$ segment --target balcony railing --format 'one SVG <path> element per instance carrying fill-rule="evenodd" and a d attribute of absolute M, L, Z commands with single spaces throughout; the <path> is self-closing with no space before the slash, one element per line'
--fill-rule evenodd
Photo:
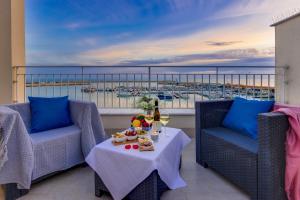
<path fill-rule="evenodd" d="M 76 99 L 95 102 L 98 107 L 107 108 L 136 108 L 138 99 L 142 96 L 146 95 L 158 98 L 160 99 L 160 105 L 164 108 L 185 109 L 194 107 L 194 102 L 198 100 L 202 100 L 225 99 L 237 96 L 254 99 L 274 99 L 275 91 L 274 87 L 275 75 L 273 66 L 182 66 L 178 67 L 164 66 L 135 67 L 127 66 L 76 66 L 72 67 L 66 66 L 16 66 L 14 69 L 14 87 L 16 94 L 21 90 L 24 94 L 21 101 L 27 102 L 27 96 L 37 96 L 46 97 L 63 96 L 67 95 L 72 99 Z"/>

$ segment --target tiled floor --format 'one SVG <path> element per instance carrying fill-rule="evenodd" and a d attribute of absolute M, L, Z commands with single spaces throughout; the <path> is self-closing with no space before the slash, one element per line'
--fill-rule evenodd
<path fill-rule="evenodd" d="M 188 186 L 184 188 L 165 192 L 161 198 L 163 200 L 247 200 L 249 197 L 214 172 L 209 169 L 205 169 L 195 163 L 195 145 L 194 139 L 191 144 L 186 148 L 183 154 L 183 163 L 181 173 Z M 94 197 L 94 192 L 93 171 L 88 167 L 74 169 L 48 179 L 33 186 L 29 194 L 21 198 L 21 200 L 74 200 L 111 199 L 108 195 L 101 198 Z"/>

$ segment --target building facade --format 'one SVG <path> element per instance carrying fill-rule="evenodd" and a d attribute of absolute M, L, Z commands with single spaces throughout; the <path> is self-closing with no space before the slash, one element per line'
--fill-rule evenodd
<path fill-rule="evenodd" d="M 276 100 L 279 102 L 291 104 L 296 105 L 300 105 L 300 13 L 296 14 L 272 25 L 270 25 L 275 27 L 275 47 L 276 77 Z"/>

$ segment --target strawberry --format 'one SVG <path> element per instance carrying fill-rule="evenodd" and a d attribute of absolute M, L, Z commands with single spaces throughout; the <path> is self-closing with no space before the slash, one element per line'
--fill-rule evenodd
<path fill-rule="evenodd" d="M 128 149 L 126 150 L 131 149 L 131 145 L 129 144 L 127 145 L 125 145 L 125 149 Z"/>
<path fill-rule="evenodd" d="M 136 118 L 134 115 L 131 119 L 131 122 L 133 122 Z"/>

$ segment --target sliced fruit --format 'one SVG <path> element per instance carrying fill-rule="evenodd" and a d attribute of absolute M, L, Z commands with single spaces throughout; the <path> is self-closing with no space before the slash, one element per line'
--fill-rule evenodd
<path fill-rule="evenodd" d="M 140 120 L 135 119 L 132 123 L 133 126 L 136 127 L 140 127 L 141 125 L 141 124 Z"/>

